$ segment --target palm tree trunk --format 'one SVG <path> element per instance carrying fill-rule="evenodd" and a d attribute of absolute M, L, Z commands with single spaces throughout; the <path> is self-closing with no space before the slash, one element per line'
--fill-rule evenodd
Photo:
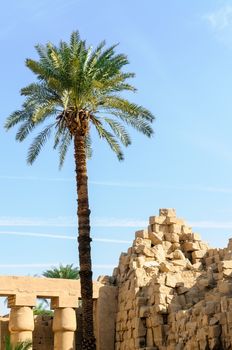
<path fill-rule="evenodd" d="M 74 137 L 74 151 L 76 170 L 76 177 L 78 201 L 78 208 L 77 212 L 78 218 L 78 232 L 79 252 L 80 274 L 81 292 L 83 315 L 82 325 L 83 327 L 83 333 L 82 350 L 95 350 L 96 348 L 93 324 L 93 295 L 92 278 L 91 255 L 91 249 L 90 244 L 91 240 L 90 235 L 90 213 L 88 195 L 88 183 L 86 157 L 85 137 L 76 133 Z"/>

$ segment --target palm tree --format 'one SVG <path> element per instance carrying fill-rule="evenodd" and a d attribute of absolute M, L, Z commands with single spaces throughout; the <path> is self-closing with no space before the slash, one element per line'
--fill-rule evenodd
<path fill-rule="evenodd" d="M 10 341 L 10 337 L 8 335 L 5 339 L 5 350 L 31 350 L 32 348 L 32 342 L 30 341 L 26 341 L 17 343 L 17 345 L 15 346 L 12 345 Z"/>
<path fill-rule="evenodd" d="M 77 267 L 73 267 L 73 264 L 69 264 L 65 265 L 60 264 L 58 268 L 56 267 L 52 267 L 51 269 L 47 270 L 42 273 L 43 276 L 49 278 L 55 278 L 72 279 L 79 279 L 79 270 Z"/>
<path fill-rule="evenodd" d="M 87 158 L 91 156 L 91 128 L 95 128 L 100 138 L 105 140 L 117 156 L 119 160 L 123 160 L 123 154 L 119 142 L 126 146 L 132 142 L 122 122 L 149 137 L 154 133 L 151 126 L 154 117 L 150 111 L 137 104 L 131 102 L 121 96 L 121 92 L 135 92 L 136 88 L 127 81 L 134 77 L 134 73 L 129 73 L 122 70 L 128 63 L 127 56 L 115 53 L 116 45 L 106 48 L 105 42 L 101 42 L 94 50 L 81 40 L 78 32 L 72 32 L 69 44 L 63 41 L 57 46 L 50 43 L 35 46 L 39 60 L 27 59 L 26 66 L 36 75 L 37 81 L 22 89 L 21 93 L 25 98 L 22 108 L 11 114 L 6 120 L 5 127 L 8 130 L 20 123 L 16 137 L 17 141 L 22 142 L 36 127 L 40 127 L 42 123 L 47 122 L 34 139 L 28 151 L 27 162 L 32 165 L 48 138 L 53 134 L 54 138 L 54 149 L 58 148 L 60 159 L 60 167 L 62 167 L 68 147 L 72 142 L 74 146 L 74 154 L 78 203 L 78 234 L 81 293 L 83 309 L 83 349 L 95 349 L 95 340 L 93 332 L 92 268 L 91 263 L 90 213 L 88 193 Z"/>

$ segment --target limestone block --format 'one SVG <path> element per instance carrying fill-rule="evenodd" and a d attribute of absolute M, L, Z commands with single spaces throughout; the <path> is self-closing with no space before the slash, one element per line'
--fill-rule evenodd
<path fill-rule="evenodd" d="M 140 237 L 138 237 L 134 240 L 133 244 L 135 248 L 141 245 L 144 245 L 150 248 L 151 247 L 151 243 L 150 239 L 144 239 Z M 124 257 L 125 262 L 123 263 L 126 264 L 128 263 L 128 259 L 129 259 L 126 255 L 126 257 Z M 135 252 L 137 253 L 136 250 Z"/>
<path fill-rule="evenodd" d="M 139 349 L 144 348 L 145 344 L 146 346 L 146 341 L 145 337 L 139 337 L 135 339 L 135 349 Z M 127 350 L 126 348 L 125 350 Z"/>
<path fill-rule="evenodd" d="M 223 272 L 223 276 L 226 277 L 231 277 L 232 275 L 232 270 L 230 269 L 224 269 Z"/>
<path fill-rule="evenodd" d="M 218 319 L 220 324 L 223 325 L 224 325 L 228 322 L 227 320 L 227 316 L 226 312 L 220 312 L 222 313 L 217 313 L 219 314 L 215 315 Z"/>
<path fill-rule="evenodd" d="M 209 266 L 213 264 L 214 262 L 214 258 L 212 257 L 205 257 L 205 262 L 207 266 Z"/>
<path fill-rule="evenodd" d="M 191 252 L 200 250 L 200 247 L 198 242 L 186 242 L 182 245 L 182 249 L 187 252 Z"/>
<path fill-rule="evenodd" d="M 132 309 L 133 305 L 133 300 L 132 299 L 128 299 L 125 306 L 125 310 L 127 311 L 131 309 Z"/>
<path fill-rule="evenodd" d="M 164 339 L 164 330 L 162 325 L 160 325 L 152 328 L 153 336 L 153 340 L 156 345 L 157 342 L 161 342 L 162 343 Z"/>
<path fill-rule="evenodd" d="M 163 209 L 159 209 L 159 215 L 162 216 L 172 217 L 176 217 L 176 213 L 175 209 L 171 208 L 161 208 Z"/>
<path fill-rule="evenodd" d="M 186 259 L 185 256 L 181 250 L 177 249 L 173 252 L 173 258 L 179 260 L 177 259 L 184 260 Z"/>
<path fill-rule="evenodd" d="M 166 255 L 163 247 L 161 244 L 159 244 L 157 245 L 152 248 L 151 248 L 153 252 L 153 256 L 155 256 L 156 260 L 160 262 L 164 261 L 166 259 Z"/>
<path fill-rule="evenodd" d="M 173 243 L 179 243 L 179 237 L 178 233 L 168 232 L 166 233 L 165 234 L 165 240 L 170 242 Z"/>
<path fill-rule="evenodd" d="M 193 251 L 192 255 L 193 259 L 200 259 L 204 257 L 206 253 L 206 251 L 204 250 L 199 250 L 197 251 Z"/>
<path fill-rule="evenodd" d="M 163 240 L 163 238 L 162 234 L 153 232 L 149 233 L 149 239 L 150 239 L 152 244 L 154 245 L 159 244 L 161 244 Z"/>
<path fill-rule="evenodd" d="M 182 225 L 182 230 L 181 230 L 183 234 L 187 234 L 192 233 L 192 228 L 185 225 L 183 227 Z"/>
<path fill-rule="evenodd" d="M 149 223 L 150 225 L 155 224 L 160 224 L 158 225 L 162 224 L 165 224 L 166 222 L 166 217 L 164 216 L 151 216 L 149 219 Z"/>
<path fill-rule="evenodd" d="M 209 279 L 204 277 L 200 278 L 199 278 L 196 283 L 198 288 L 201 290 L 202 290 L 208 287 L 210 283 Z"/>
<path fill-rule="evenodd" d="M 200 234 L 196 233 L 192 233 L 192 240 L 195 241 L 201 241 L 201 239 Z"/>
<path fill-rule="evenodd" d="M 165 306 L 166 306 L 166 295 L 164 294 L 157 294 L 156 292 L 155 297 L 155 304 L 161 304 Z"/>
<path fill-rule="evenodd" d="M 182 226 L 178 224 L 171 224 L 169 227 L 169 232 L 179 234 L 177 235 L 181 234 L 181 230 Z"/>
<path fill-rule="evenodd" d="M 180 294 L 184 294 L 188 292 L 189 290 L 189 289 L 185 287 L 183 282 L 179 282 L 176 284 L 177 292 L 180 296 Z"/>
<path fill-rule="evenodd" d="M 163 241 L 163 245 L 162 243 L 164 250 L 168 253 L 169 253 L 173 250 L 172 247 L 173 249 L 173 244 L 171 242 L 167 241 Z"/>
<path fill-rule="evenodd" d="M 175 269 L 172 264 L 167 261 L 164 261 L 160 263 L 159 268 L 160 272 L 171 272 L 169 271 L 174 272 L 175 270 Z"/>
<path fill-rule="evenodd" d="M 186 304 L 186 300 L 184 294 L 181 294 L 176 297 L 176 301 L 180 304 L 182 308 L 184 308 Z"/>
<path fill-rule="evenodd" d="M 172 260 L 172 262 L 173 266 L 183 268 L 187 267 L 188 261 L 187 263 L 187 259 L 185 260 Z"/>
<path fill-rule="evenodd" d="M 204 251 L 208 250 L 209 246 L 207 243 L 200 241 L 199 240 L 200 249 L 202 250 L 206 250 Z"/>
<path fill-rule="evenodd" d="M 133 319 L 134 318 L 136 314 L 134 309 L 130 309 L 129 311 L 128 309 L 128 319 Z"/>
<path fill-rule="evenodd" d="M 206 301 L 206 305 L 204 311 L 205 315 L 213 315 L 215 312 L 216 302 L 212 302 L 208 301 L 207 303 Z"/>
<path fill-rule="evenodd" d="M 162 304 L 158 304 L 154 306 L 156 313 L 165 314 L 167 314 L 167 306 L 166 306 Z"/>
<path fill-rule="evenodd" d="M 165 285 L 169 287 L 175 288 L 177 283 L 179 282 L 179 279 L 177 278 L 177 274 L 172 274 L 168 273 L 166 277 Z"/>
<path fill-rule="evenodd" d="M 146 260 L 147 259 L 143 256 L 139 256 L 138 258 L 137 256 L 137 264 L 139 268 L 143 267 L 144 263 Z"/>
<path fill-rule="evenodd" d="M 197 263 L 192 264 L 192 269 L 195 271 L 201 271 L 203 268 L 202 262 L 198 261 L 200 262 L 195 262 Z"/>
<path fill-rule="evenodd" d="M 169 232 L 169 226 L 166 225 L 154 224 L 152 225 L 151 226 L 151 227 L 149 231 L 149 233 L 152 232 L 163 234 L 167 232 Z"/>
<path fill-rule="evenodd" d="M 220 293 L 224 294 L 228 294 L 232 293 L 232 284 L 225 280 L 224 281 L 222 280 L 223 281 L 218 281 L 218 289 Z"/>
<path fill-rule="evenodd" d="M 31 307 L 36 306 L 36 294 L 34 293 L 27 293 L 16 291 L 18 292 L 14 295 L 12 295 L 8 296 L 7 300 L 8 304 L 8 308 L 14 307 L 27 306 Z"/>
<path fill-rule="evenodd" d="M 139 318 L 135 318 L 135 336 L 136 338 L 140 337 L 144 337 L 146 334 L 146 328 L 144 322 Z"/>
<path fill-rule="evenodd" d="M 221 348 L 221 343 L 219 338 L 220 338 L 219 336 L 216 338 L 209 339 L 209 348 L 212 349 L 219 349 L 220 346 Z"/>
<path fill-rule="evenodd" d="M 140 306 L 139 311 L 139 317 L 142 318 L 146 318 L 150 316 L 151 315 L 151 311 L 149 306 L 142 305 L 144 306 Z"/>
<path fill-rule="evenodd" d="M 113 270 L 113 275 L 112 273 L 113 277 L 117 277 L 117 276 L 119 272 L 119 270 L 116 266 Z"/>
<path fill-rule="evenodd" d="M 150 248 L 143 244 L 139 244 L 135 249 L 136 253 L 144 254 L 145 256 L 150 257 L 154 257 L 154 253 L 153 248 Z"/>
<path fill-rule="evenodd" d="M 159 262 L 155 261 L 151 260 L 153 261 L 146 261 L 143 263 L 143 267 L 148 268 L 153 268 L 158 267 L 160 266 Z"/>
<path fill-rule="evenodd" d="M 137 260 L 131 259 L 129 265 L 129 269 L 134 270 L 138 267 Z"/>
<path fill-rule="evenodd" d="M 172 250 L 174 251 L 178 249 L 180 250 L 181 246 L 182 245 L 178 242 L 177 244 L 176 242 L 172 244 Z"/>
<path fill-rule="evenodd" d="M 210 326 L 208 329 L 208 337 L 211 338 L 215 338 L 220 336 L 221 332 L 221 326 L 219 325 L 213 325 L 215 326 Z"/>
<path fill-rule="evenodd" d="M 148 230 L 139 230 L 135 232 L 135 237 L 138 238 L 146 239 L 150 238 L 148 236 Z"/>
<path fill-rule="evenodd" d="M 232 260 L 223 260 L 225 261 L 220 261 L 218 264 L 218 268 L 219 272 L 223 270 L 224 269 L 232 269 Z"/>

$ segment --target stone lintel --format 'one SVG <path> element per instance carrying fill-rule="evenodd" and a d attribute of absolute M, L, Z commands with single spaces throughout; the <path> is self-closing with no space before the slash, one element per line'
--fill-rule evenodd
<path fill-rule="evenodd" d="M 51 298 L 51 309 L 64 308 L 77 308 L 78 306 L 78 299 L 74 296 L 58 296 L 60 297 L 55 297 Z"/>
<path fill-rule="evenodd" d="M 36 294 L 24 293 L 16 293 L 18 294 L 8 296 L 8 308 L 24 306 L 29 306 L 31 307 L 36 306 Z"/>

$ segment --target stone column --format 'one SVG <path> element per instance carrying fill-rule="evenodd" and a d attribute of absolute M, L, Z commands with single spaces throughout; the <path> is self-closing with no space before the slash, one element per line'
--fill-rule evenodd
<path fill-rule="evenodd" d="M 25 306 L 16 306 L 11 308 L 9 322 L 9 328 L 11 335 L 11 342 L 14 347 L 18 342 L 25 341 L 27 340 L 32 341 L 32 332 L 34 329 L 34 322 L 33 311 L 31 307 Z"/>
<path fill-rule="evenodd" d="M 75 341 L 76 319 L 76 314 L 74 309 L 70 307 L 65 307 L 67 308 L 58 308 L 54 310 L 53 326 L 54 336 L 54 350 L 75 350 Z"/>

